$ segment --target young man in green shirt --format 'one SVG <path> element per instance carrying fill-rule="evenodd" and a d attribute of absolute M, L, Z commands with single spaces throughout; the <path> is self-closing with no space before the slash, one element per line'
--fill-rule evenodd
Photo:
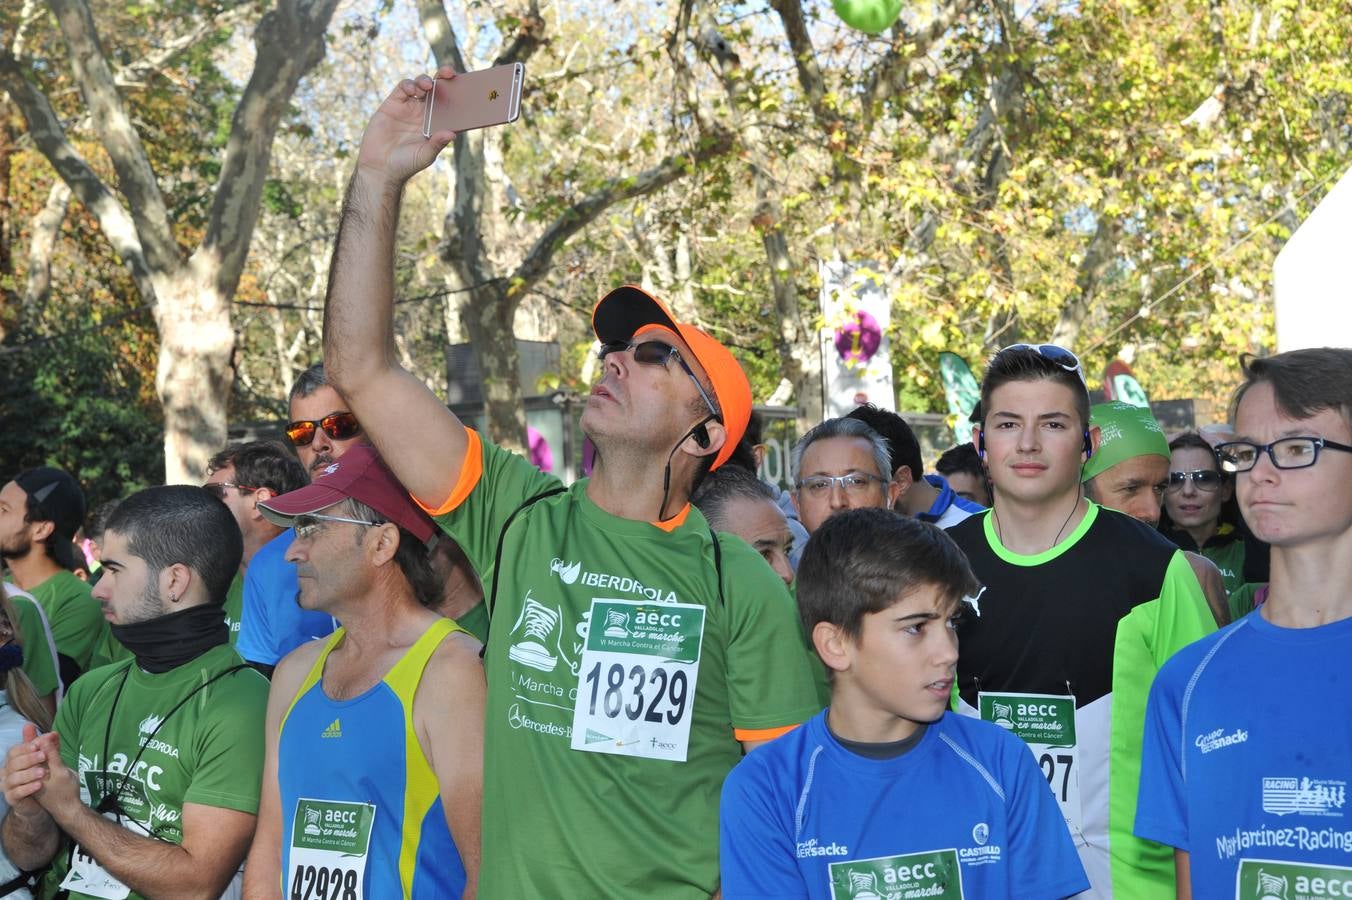
<path fill-rule="evenodd" d="M 59 657 L 62 682 L 68 687 L 80 674 L 103 662 L 96 654 L 107 629 L 98 602 L 91 598 L 89 585 L 59 565 L 54 549 L 58 541 L 70 542 L 82 523 L 86 508 L 84 494 L 73 477 L 59 468 L 39 467 L 20 472 L 0 490 L 0 554 L 8 566 L 15 584 L 33 596 L 46 613 Z"/>
<path fill-rule="evenodd" d="M 803 645 L 795 609 L 783 583 L 749 546 L 732 536 L 716 537 L 688 500 L 701 475 L 726 461 L 746 428 L 751 408 L 750 385 L 730 352 L 706 333 L 677 321 L 657 299 L 632 285 L 615 289 L 598 302 L 591 321 L 601 346 L 602 374 L 586 401 L 580 425 L 598 449 L 594 476 L 569 487 L 467 428 L 392 355 L 394 244 L 402 186 L 452 140 L 451 133 L 422 136 L 423 111 L 434 81 L 424 76 L 402 82 L 379 108 L 364 134 L 331 266 L 324 335 L 326 372 L 396 476 L 458 542 L 482 578 L 487 599 L 487 701 L 480 898 L 591 897 L 708 898 L 718 888 L 717 825 L 721 781 L 745 751 L 810 717 L 818 709 L 806 657 L 781 648 Z"/>
<path fill-rule="evenodd" d="M 61 706 L 52 731 L 40 736 L 28 725 L 22 742 L 8 749 L 3 772 L 4 797 L 11 807 L 0 828 L 6 854 L 21 869 L 34 871 L 50 864 L 39 893 L 48 899 L 65 890 L 73 898 L 220 896 L 238 871 L 254 829 L 261 777 L 267 682 L 230 648 L 221 606 L 242 551 L 239 532 L 227 510 L 204 490 L 187 485 L 149 488 L 122 501 L 108 523 L 103 554 L 105 574 L 95 589 L 116 637 L 135 657 L 88 673 L 75 684 Z"/>
<path fill-rule="evenodd" d="M 994 492 L 992 510 L 965 520 L 947 531 L 967 555 L 983 591 L 971 600 L 972 613 L 960 628 L 958 681 L 963 710 L 1008 727 L 1029 744 L 1053 788 L 1092 885 L 1089 897 L 1128 900 L 1165 896 L 1173 883 L 1172 853 L 1131 836 L 1146 696 L 1152 675 L 1174 651 L 1216 628 L 1189 562 L 1165 537 L 1134 518 L 1087 501 L 1081 491 L 1082 468 L 1098 450 L 1101 433 L 1089 423 L 1089 402 L 1079 362 L 1070 352 L 1053 345 L 1013 345 L 992 356 L 983 380 L 977 445 L 989 469 Z"/>

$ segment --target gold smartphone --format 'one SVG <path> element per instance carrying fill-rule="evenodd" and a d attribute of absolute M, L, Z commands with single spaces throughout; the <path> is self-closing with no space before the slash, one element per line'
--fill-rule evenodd
<path fill-rule="evenodd" d="M 521 92 L 524 80 L 524 64 L 514 63 L 474 72 L 460 74 L 451 79 L 436 79 L 432 90 L 426 97 L 423 131 L 425 138 L 442 131 L 460 132 L 513 122 L 519 117 Z"/>

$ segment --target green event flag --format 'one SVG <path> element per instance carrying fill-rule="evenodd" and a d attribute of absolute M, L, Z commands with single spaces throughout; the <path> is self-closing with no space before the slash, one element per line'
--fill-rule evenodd
<path fill-rule="evenodd" d="M 959 443 L 968 439 L 962 432 L 961 423 L 965 423 L 980 401 L 980 387 L 967 363 L 957 354 L 945 351 L 939 354 L 939 364 L 941 377 L 950 414 L 958 418 L 953 431 Z"/>

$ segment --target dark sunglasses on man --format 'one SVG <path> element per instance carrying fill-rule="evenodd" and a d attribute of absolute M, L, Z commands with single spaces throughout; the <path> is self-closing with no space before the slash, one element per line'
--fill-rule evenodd
<path fill-rule="evenodd" d="M 719 418 L 719 410 L 677 348 L 658 339 L 639 342 L 625 341 L 613 341 L 602 344 L 598 354 L 601 359 L 612 353 L 632 351 L 634 362 L 644 365 L 666 367 L 668 362 L 674 359 L 694 383 L 701 397 L 713 416 Z"/>
<path fill-rule="evenodd" d="M 322 429 L 325 434 L 332 440 L 338 441 L 351 439 L 361 433 L 361 428 L 354 414 L 345 411 L 332 413 L 319 420 L 301 420 L 290 422 L 285 429 L 287 437 L 293 446 L 300 447 L 307 446 L 313 442 L 318 429 Z"/>

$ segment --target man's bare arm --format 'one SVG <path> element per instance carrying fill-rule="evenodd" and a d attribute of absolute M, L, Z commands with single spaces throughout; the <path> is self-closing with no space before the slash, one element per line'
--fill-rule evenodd
<path fill-rule="evenodd" d="M 209 900 L 219 898 L 242 862 L 254 830 L 255 816 L 240 811 L 185 802 L 183 810 L 183 844 L 177 845 L 136 834 L 81 804 L 58 815 L 57 824 L 110 874 L 138 893 L 149 897 L 203 898 Z"/>
<path fill-rule="evenodd" d="M 244 897 L 248 900 L 280 900 L 282 893 L 282 819 L 278 781 L 278 746 L 281 721 L 322 645 L 322 640 L 303 645 L 290 653 L 276 667 L 270 689 L 267 713 L 265 756 L 257 825 L 245 868 Z"/>
<path fill-rule="evenodd" d="M 432 88 L 431 78 L 402 81 L 380 106 L 363 135 L 357 167 L 348 189 L 331 264 L 324 324 L 324 358 L 327 378 L 346 400 L 384 460 L 411 494 L 430 505 L 442 503 L 455 487 L 465 455 L 467 440 L 463 425 L 429 389 L 397 363 L 393 341 L 394 250 L 402 191 L 407 180 L 434 160 L 453 135 L 448 132 L 422 137 L 423 94 Z M 442 69 L 438 77 L 453 77 L 453 70 Z"/>
<path fill-rule="evenodd" d="M 420 744 L 436 775 L 448 824 L 467 874 L 465 899 L 476 896 L 480 856 L 480 816 L 482 797 L 484 718 L 486 687 L 477 641 L 457 632 L 447 637 L 429 662 L 415 696 L 414 717 Z"/>
<path fill-rule="evenodd" d="M 1175 849 L 1176 893 L 1177 900 L 1192 900 L 1192 895 L 1190 875 L 1190 856 L 1188 852 Z"/>

